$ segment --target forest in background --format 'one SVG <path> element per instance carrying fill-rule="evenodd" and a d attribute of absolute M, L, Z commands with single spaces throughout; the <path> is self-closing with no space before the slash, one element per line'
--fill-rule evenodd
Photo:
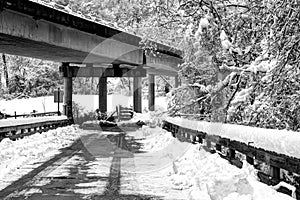
<path fill-rule="evenodd" d="M 106 0 L 102 1 L 94 0 L 40 0 L 38 1 L 71 13 L 75 13 L 82 16 L 138 35 L 143 38 L 142 46 L 150 49 L 154 48 L 149 39 L 162 42 L 183 50 L 184 63 L 180 67 L 180 77 L 184 84 L 179 88 L 173 90 L 170 98 L 169 115 L 183 114 L 206 114 L 212 117 L 208 120 L 269 128 L 287 129 L 297 131 L 300 127 L 300 52 L 299 48 L 300 34 L 299 28 L 300 10 L 300 2 L 296 0 L 251 0 L 247 1 L 237 0 L 132 0 Z M 50 75 L 55 78 L 56 64 L 31 60 L 31 62 L 37 62 L 41 65 L 48 65 L 38 72 L 48 71 L 46 75 L 38 77 L 38 81 L 32 81 L 33 86 L 24 86 L 22 78 L 23 70 L 16 70 L 19 74 L 15 77 L 13 70 L 9 79 L 12 83 L 9 90 L 3 90 L 5 94 L 12 93 L 20 88 L 34 91 L 34 87 L 39 87 L 40 82 L 45 83 L 45 89 L 50 85 L 46 84 Z M 9 70 L 20 68 L 18 64 L 7 65 Z M 86 80 L 81 82 L 81 87 L 91 88 L 91 84 L 85 84 Z M 60 84 L 57 78 L 51 84 Z M 16 57 L 12 57 L 11 60 L 20 60 Z M 3 69 L 4 77 L 8 74 Z M 7 63 L 12 62 L 7 57 Z"/>
<path fill-rule="evenodd" d="M 53 95 L 55 90 L 59 88 L 63 91 L 63 79 L 59 72 L 60 63 L 31 58 L 5 54 L 1 54 L 0 65 L 0 99 L 4 99 L 9 100 L 17 98 L 26 98 Z M 108 78 L 108 94 L 114 93 L 129 96 L 133 94 L 133 78 L 124 77 L 122 78 Z M 73 83 L 73 93 L 76 94 L 89 95 L 98 94 L 98 86 L 99 78 L 74 78 Z M 174 85 L 174 77 L 156 76 L 156 95 L 160 96 L 165 95 L 165 87 L 172 88 Z M 148 78 L 144 77 L 142 80 L 142 90 L 146 97 L 146 95 L 148 88 Z"/>

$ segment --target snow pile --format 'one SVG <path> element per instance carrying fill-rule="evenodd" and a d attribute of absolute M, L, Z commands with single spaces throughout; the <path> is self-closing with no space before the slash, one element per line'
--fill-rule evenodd
<path fill-rule="evenodd" d="M 191 200 L 263 200 L 265 199 L 292 200 L 293 198 L 275 191 L 275 190 L 268 186 L 259 182 L 256 178 L 255 171 L 253 167 L 244 162 L 242 170 L 231 165 L 217 154 L 211 154 L 203 150 L 200 145 L 195 145 L 187 151 L 183 157 L 173 163 L 173 170 L 169 175 L 175 189 L 189 189 L 189 194 L 188 199 Z"/>
<path fill-rule="evenodd" d="M 148 113 L 134 113 L 133 118 L 129 121 L 134 121 L 134 122 L 138 121 L 142 121 L 146 123 L 149 123 L 150 119 L 151 119 L 150 112 L 146 112 Z"/>
<path fill-rule="evenodd" d="M 118 125 L 124 126 L 127 124 L 135 123 L 140 121 L 143 122 L 151 127 L 161 126 L 163 122 L 166 118 L 167 116 L 167 112 L 165 112 L 164 108 L 158 108 L 154 111 L 150 111 L 143 113 L 134 113 L 133 118 L 127 121 L 123 121 L 118 123 Z"/>
<path fill-rule="evenodd" d="M 167 118 L 168 122 L 187 128 L 202 131 L 210 135 L 215 135 L 219 136 L 233 140 L 239 141 L 248 144 L 250 141 L 252 146 L 279 153 L 298 158 L 300 158 L 300 150 L 298 146 L 300 142 L 300 134 L 296 132 L 284 130 L 267 129 L 240 125 L 228 124 L 216 123 L 201 121 L 196 121 L 179 118 Z"/>
<path fill-rule="evenodd" d="M 159 127 L 151 128 L 147 126 L 143 126 L 142 128 L 137 131 L 138 132 L 140 131 L 143 136 L 145 136 L 145 140 L 142 140 L 143 146 L 142 150 L 145 151 L 151 152 L 154 151 L 158 151 L 163 149 L 167 146 L 171 144 L 174 140 L 176 140 L 171 134 L 171 133 Z"/>
<path fill-rule="evenodd" d="M 19 140 L 13 141 L 6 138 L 0 142 L 0 180 L 0 188 L 5 187 L 8 181 L 12 182 L 17 170 L 25 166 L 25 165 L 32 164 L 48 160 L 49 159 L 56 154 L 60 153 L 59 149 L 63 148 L 72 144 L 79 136 L 76 130 L 75 126 L 67 126 L 69 127 L 56 128 L 58 129 L 48 131 L 41 134 L 38 133 L 24 138 Z M 16 179 L 20 177 L 25 174 L 21 174 L 19 177 L 15 177 Z"/>
<path fill-rule="evenodd" d="M 25 124 L 29 124 L 33 123 L 44 122 L 60 120 L 66 120 L 67 118 L 67 117 L 63 115 L 64 116 L 55 116 L 37 117 L 20 118 L 14 119 L 15 118 L 4 119 L 0 120 L 0 127 L 4 127 L 15 126 Z"/>

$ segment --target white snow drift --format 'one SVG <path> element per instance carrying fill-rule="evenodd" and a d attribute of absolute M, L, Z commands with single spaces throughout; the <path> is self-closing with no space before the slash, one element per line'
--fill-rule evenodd
<path fill-rule="evenodd" d="M 246 144 L 251 143 L 253 146 L 267 150 L 272 151 L 294 157 L 300 158 L 300 150 L 298 146 L 300 142 L 300 134 L 296 132 L 284 130 L 267 129 L 254 127 L 250 127 L 241 125 L 228 124 L 216 123 L 201 121 L 196 121 L 179 118 L 167 118 L 167 121 L 178 125 L 182 127 L 198 130 L 202 131 L 210 135 L 215 135 L 246 143 Z"/>
<path fill-rule="evenodd" d="M 58 150 L 64 147 L 69 146 L 79 137 L 77 132 L 75 126 L 69 126 L 67 127 L 57 128 L 57 129 L 48 131 L 41 134 L 37 133 L 35 134 L 16 141 L 12 141 L 6 138 L 0 142 L 0 190 L 4 188 L 14 181 L 26 174 L 33 169 L 37 167 L 57 154 L 61 152 Z"/>

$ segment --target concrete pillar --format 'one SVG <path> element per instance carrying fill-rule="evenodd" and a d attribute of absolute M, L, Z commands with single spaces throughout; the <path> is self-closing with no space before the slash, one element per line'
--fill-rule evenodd
<path fill-rule="evenodd" d="M 178 75 L 174 77 L 175 81 L 175 87 L 176 89 L 179 85 L 179 80 Z"/>
<path fill-rule="evenodd" d="M 141 77 L 134 77 L 133 84 L 133 92 L 134 90 L 133 99 L 134 111 L 138 113 L 141 113 L 142 111 L 142 84 Z"/>
<path fill-rule="evenodd" d="M 73 122 L 72 104 L 72 92 L 73 88 L 72 83 L 72 77 L 69 77 L 69 63 L 63 63 L 63 67 L 66 73 L 66 76 L 64 78 L 64 114 Z"/>
<path fill-rule="evenodd" d="M 100 77 L 99 80 L 99 110 L 102 112 L 107 112 L 107 77 Z"/>
<path fill-rule="evenodd" d="M 148 77 L 148 107 L 149 111 L 154 111 L 155 109 L 155 75 L 149 74 Z"/>

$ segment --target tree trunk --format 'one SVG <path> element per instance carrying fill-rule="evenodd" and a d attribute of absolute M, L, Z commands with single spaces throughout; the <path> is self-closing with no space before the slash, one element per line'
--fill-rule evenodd
<path fill-rule="evenodd" d="M 3 67 L 4 75 L 6 86 L 7 89 L 9 86 L 9 84 L 8 71 L 6 59 L 6 55 L 4 54 L 2 54 Z"/>

